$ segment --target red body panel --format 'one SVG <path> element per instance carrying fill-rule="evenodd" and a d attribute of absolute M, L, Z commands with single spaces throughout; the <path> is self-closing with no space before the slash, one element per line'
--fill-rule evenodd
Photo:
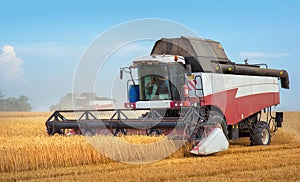
<path fill-rule="evenodd" d="M 228 125 L 238 124 L 237 123 L 253 114 L 258 112 L 268 107 L 276 105 L 280 103 L 280 97 L 279 92 L 271 92 L 259 94 L 255 94 L 236 98 L 237 89 L 238 88 L 230 90 L 212 94 L 204 97 L 205 104 L 209 106 L 215 106 L 222 110 L 222 111 L 225 116 L 226 121 Z M 199 98 L 191 98 L 191 101 L 199 103 Z"/>

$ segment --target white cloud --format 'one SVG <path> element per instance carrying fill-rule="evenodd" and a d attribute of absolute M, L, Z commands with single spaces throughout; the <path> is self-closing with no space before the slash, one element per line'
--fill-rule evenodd
<path fill-rule="evenodd" d="M 14 50 L 14 47 L 13 47 L 9 45 L 5 45 L 2 49 L 2 53 L 0 56 L 0 74 L 1 80 L 2 80 L 9 83 L 12 82 L 20 82 L 20 81 L 24 82 L 25 80 L 23 74 L 23 68 L 22 66 L 23 60 L 17 56 Z"/>
<path fill-rule="evenodd" d="M 273 53 L 257 52 L 241 52 L 240 55 L 241 57 L 246 58 L 275 58 L 288 56 L 288 54 L 286 53 Z"/>

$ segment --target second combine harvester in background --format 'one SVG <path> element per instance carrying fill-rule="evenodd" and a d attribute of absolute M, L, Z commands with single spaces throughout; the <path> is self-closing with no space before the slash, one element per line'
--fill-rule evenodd
<path fill-rule="evenodd" d="M 279 79 L 283 88 L 289 89 L 289 80 L 288 73 L 284 70 L 269 69 L 266 64 L 248 64 L 246 60 L 244 64 L 236 64 L 228 59 L 220 43 L 212 40 L 190 37 L 182 37 L 178 38 L 164 38 L 157 41 L 152 50 L 151 55 L 134 60 L 130 67 L 121 68 L 121 79 L 124 72 L 130 73 L 131 78 L 128 82 L 128 102 L 124 104 L 127 109 L 107 110 L 61 111 L 55 111 L 46 122 L 48 134 L 52 135 L 56 133 L 65 134 L 67 129 L 78 130 L 83 134 L 106 134 L 108 130 L 112 135 L 135 133 L 150 135 L 155 134 L 162 134 L 189 140 L 194 145 L 190 153 L 206 155 L 228 149 L 228 139 L 237 139 L 241 137 L 250 137 L 250 145 L 268 145 L 271 141 L 271 133 L 276 131 L 278 127 L 282 126 L 283 113 L 279 112 L 272 116 L 271 107 L 280 104 Z M 65 112 L 81 113 L 77 119 L 67 119 Z M 95 117 L 105 112 L 113 112 L 112 116 L 108 119 Z M 125 114 L 133 111 L 144 112 L 140 117 L 131 118 L 132 114 Z M 260 119 L 263 110 L 268 112 L 265 120 Z M 132 71 L 137 68 L 138 78 L 133 78 Z"/>

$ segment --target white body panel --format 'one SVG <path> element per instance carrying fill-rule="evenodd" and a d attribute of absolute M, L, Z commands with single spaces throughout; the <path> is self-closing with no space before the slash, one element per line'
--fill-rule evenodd
<path fill-rule="evenodd" d="M 173 55 L 154 55 L 150 56 L 140 57 L 134 60 L 133 64 L 138 63 L 144 62 L 145 63 L 152 64 L 156 62 L 165 63 L 172 63 L 176 62 L 180 63 L 185 64 L 185 60 L 183 56 L 175 55 L 177 56 Z"/>
<path fill-rule="evenodd" d="M 193 75 L 200 75 L 202 78 L 204 96 L 207 96 L 216 93 L 230 90 L 234 89 L 238 89 L 236 96 L 236 98 L 251 95 L 264 93 L 275 92 L 279 92 L 278 78 L 273 77 L 255 76 L 240 75 L 226 74 L 204 73 L 196 73 Z M 195 97 L 196 90 L 190 90 L 189 95 L 191 97 Z M 198 82 L 195 88 L 200 88 L 201 86 Z"/>
<path fill-rule="evenodd" d="M 136 102 L 136 108 L 170 108 L 170 103 L 173 101 L 167 100 L 163 100 L 159 101 L 140 101 Z"/>

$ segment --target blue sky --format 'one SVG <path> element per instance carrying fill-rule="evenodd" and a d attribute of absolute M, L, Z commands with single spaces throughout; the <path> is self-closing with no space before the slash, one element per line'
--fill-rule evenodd
<path fill-rule="evenodd" d="M 23 1 L 12 0 L 0 2 L 0 14 L 1 18 L 0 35 L 0 52 L 2 63 L 0 61 L 0 91 L 7 96 L 15 96 L 24 95 L 28 96 L 36 111 L 48 110 L 50 105 L 57 103 L 62 96 L 71 91 L 74 73 L 80 57 L 93 40 L 108 29 L 121 23 L 133 20 L 147 18 L 158 18 L 175 21 L 186 26 L 194 31 L 202 37 L 216 40 L 221 42 L 229 58 L 235 62 L 241 62 L 247 56 L 252 63 L 266 62 L 271 68 L 285 69 L 290 73 L 291 85 L 291 90 L 282 90 L 282 103 L 278 108 L 284 110 L 300 110 L 299 94 L 300 84 L 298 77 L 300 50 L 300 22 L 300 1 L 295 0 L 277 1 L 268 0 L 264 1 L 253 0 L 249 1 L 196 1 L 192 2 L 176 1 L 149 1 L 141 3 L 140 1 L 88 1 L 81 0 L 73 1 L 69 0 L 61 1 L 54 0 L 48 1 L 29 0 Z M 14 58 L 14 63 L 5 62 L 5 52 Z"/>

